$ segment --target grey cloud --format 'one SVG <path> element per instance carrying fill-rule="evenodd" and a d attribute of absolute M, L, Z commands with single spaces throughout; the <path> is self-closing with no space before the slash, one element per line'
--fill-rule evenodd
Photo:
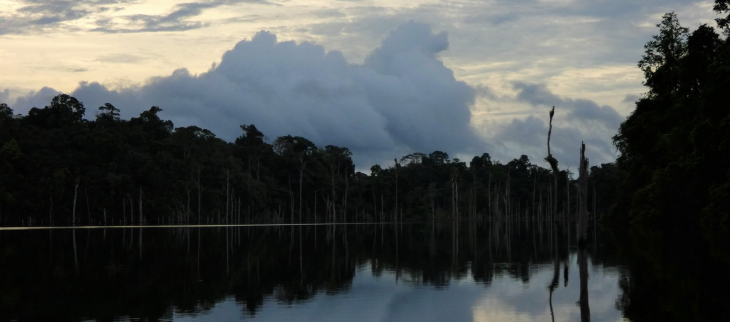
<path fill-rule="evenodd" d="M 477 24 L 485 22 L 495 26 L 519 20 L 519 16 L 513 12 L 508 13 L 500 14 L 491 14 L 487 13 L 468 16 L 464 19 L 464 22 L 472 24 Z"/>
<path fill-rule="evenodd" d="M 616 157 L 616 153 L 610 141 L 610 135 L 600 131 L 593 131 L 577 126 L 566 126 L 553 124 L 551 139 L 551 151 L 555 158 L 559 160 L 561 169 L 569 166 L 573 168 L 578 164 L 580 142 L 586 142 L 586 155 L 590 160 L 591 166 L 614 161 Z M 504 150 L 496 151 L 495 155 L 498 159 L 505 160 L 509 158 L 514 158 L 517 153 L 527 155 L 535 163 L 544 163 L 543 160 L 547 153 L 548 116 L 545 112 L 545 120 L 531 115 L 525 119 L 514 119 L 509 123 L 501 127 L 495 139 L 503 144 Z M 518 146 L 520 151 L 512 151 L 508 148 Z"/>
<path fill-rule="evenodd" d="M 602 123 L 609 129 L 617 129 L 623 119 L 612 107 L 606 105 L 600 106 L 593 101 L 585 99 L 564 99 L 562 103 L 571 108 L 568 115 L 568 120 L 585 121 L 594 121 Z"/>
<path fill-rule="evenodd" d="M 102 12 L 108 9 L 96 6 L 111 3 L 126 3 L 132 1 L 95 1 L 91 0 L 71 1 L 58 1 L 28 0 L 23 2 L 24 6 L 18 9 L 8 18 L 0 18 L 0 34 L 20 34 L 32 32 L 43 32 L 58 26 L 63 22 L 77 20 L 87 17 L 96 12 Z"/>
<path fill-rule="evenodd" d="M 601 106 L 593 101 L 585 99 L 579 99 L 561 98 L 550 92 L 544 84 L 536 84 L 521 82 L 516 82 L 512 85 L 518 92 L 516 99 L 519 101 L 526 102 L 534 106 L 556 106 L 558 110 L 568 110 L 567 119 L 573 121 L 582 122 L 587 121 L 596 123 L 604 127 L 605 129 L 615 131 L 624 119 L 612 107 L 605 105 Z"/>
<path fill-rule="evenodd" d="M 10 100 L 10 93 L 9 89 L 5 89 L 0 91 L 0 103 L 4 103 L 9 104 Z"/>
<path fill-rule="evenodd" d="M 182 31 L 201 28 L 210 24 L 198 21 L 186 21 L 185 19 L 197 16 L 201 14 L 203 10 L 217 7 L 225 5 L 231 5 L 243 3 L 272 4 L 267 1 L 261 0 L 214 0 L 212 1 L 184 3 L 176 5 L 173 11 L 165 15 L 154 15 L 136 14 L 123 17 L 129 22 L 134 23 L 142 23 L 142 26 L 133 28 L 117 27 L 111 23 L 108 19 L 101 19 L 97 21 L 97 28 L 92 29 L 91 31 L 106 33 L 126 33 L 149 32 L 174 31 Z"/>
<path fill-rule="evenodd" d="M 623 100 L 622 99 L 622 103 L 628 103 L 632 104 L 638 101 L 641 97 L 640 95 L 632 94 L 627 94 Z"/>
<path fill-rule="evenodd" d="M 183 68 L 167 76 L 151 78 L 145 85 L 113 90 L 97 83 L 82 83 L 72 94 L 84 103 L 90 111 L 108 101 L 122 110 L 122 117 L 129 118 L 156 104 L 164 110 L 163 117 L 173 120 L 177 126 L 198 125 L 211 130 L 229 141 L 240 135 L 238 125 L 252 123 L 271 138 L 288 134 L 305 136 L 320 145 L 331 144 L 350 147 L 354 153 L 358 165 L 363 166 L 415 151 L 443 150 L 450 153 L 469 152 L 486 145 L 472 132 L 470 107 L 475 101 L 475 90 L 465 83 L 455 79 L 452 71 L 439 60 L 438 54 L 449 47 L 446 33 L 434 34 L 428 25 L 410 22 L 392 31 L 361 65 L 348 63 L 339 51 L 327 51 L 321 46 L 309 43 L 279 42 L 274 34 L 260 31 L 253 39 L 241 41 L 223 55 L 220 64 L 199 75 L 193 75 Z M 54 94 L 44 89 L 20 100 L 15 106 L 24 111 L 38 98 L 47 103 Z"/>
<path fill-rule="evenodd" d="M 517 96 L 510 98 L 502 97 L 500 102 L 521 102 L 531 104 L 535 112 L 527 116 L 515 116 L 509 123 L 493 124 L 496 129 L 493 139 L 500 144 L 500 148 L 493 154 L 497 159 L 504 160 L 512 158 L 520 154 L 526 154 L 533 162 L 542 163 L 547 154 L 548 112 L 551 106 L 556 106 L 551 139 L 551 151 L 563 168 L 568 166 L 575 167 L 578 162 L 578 150 L 581 142 L 585 142 L 588 156 L 592 165 L 615 161 L 617 154 L 611 140 L 623 118 L 610 106 L 600 105 L 588 99 L 560 97 L 549 91 L 545 85 L 514 81 L 513 86 L 517 91 Z"/>
<path fill-rule="evenodd" d="M 494 93 L 494 91 L 489 87 L 485 85 L 476 85 L 474 87 L 478 96 L 487 98 L 491 100 L 499 100 L 502 98 L 501 97 Z"/>
<path fill-rule="evenodd" d="M 15 111 L 17 113 L 27 113 L 28 110 L 33 107 L 43 107 L 49 104 L 51 98 L 59 94 L 59 92 L 49 87 L 44 87 L 37 91 L 31 91 L 26 95 L 18 98 L 12 106 L 16 108 Z"/>
<path fill-rule="evenodd" d="M 559 104 L 562 100 L 550 92 L 544 84 L 537 84 L 522 82 L 514 82 L 513 87 L 518 90 L 517 100 L 520 101 L 527 102 L 533 105 L 544 105 L 549 106 Z"/>
<path fill-rule="evenodd" d="M 19 12 L 30 13 L 50 13 L 54 14 L 72 9 L 77 4 L 71 1 L 32 1 L 31 4 L 18 9 Z"/>
<path fill-rule="evenodd" d="M 59 15 L 55 15 L 47 16 L 37 19 L 30 21 L 30 24 L 42 25 L 46 25 L 60 22 L 64 21 L 68 21 L 75 20 L 83 18 L 92 12 L 85 10 L 67 10 Z"/>
<path fill-rule="evenodd" d="M 0 20 L 0 34 L 19 34 L 37 31 L 46 31 L 53 27 L 58 27 L 61 23 L 91 16 L 96 13 L 102 13 L 110 10 L 109 5 L 119 5 L 137 2 L 137 0 L 90 0 L 58 1 L 28 0 L 23 2 L 24 6 L 16 10 L 14 15 L 7 19 Z M 264 0 L 210 0 L 198 2 L 184 3 L 176 5 L 170 13 L 163 15 L 150 15 L 138 14 L 118 17 L 119 23 L 115 25 L 110 17 L 101 17 L 96 20 L 97 26 L 90 31 L 110 33 L 152 32 L 163 31 L 181 31 L 200 28 L 208 25 L 208 23 L 185 20 L 201 14 L 203 10 L 216 7 L 241 3 L 271 4 Z M 141 26 L 131 27 L 126 26 L 127 22 L 141 24 Z M 114 11 L 120 11 L 123 7 L 115 7 Z"/>

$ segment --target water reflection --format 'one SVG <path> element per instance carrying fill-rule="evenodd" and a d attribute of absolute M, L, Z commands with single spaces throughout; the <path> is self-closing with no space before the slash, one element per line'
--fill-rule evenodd
<path fill-rule="evenodd" d="M 489 222 L 454 225 L 450 223 L 419 225 L 352 225 L 186 228 L 75 229 L 48 231 L 0 231 L 0 320 L 58 320 L 79 321 L 89 319 L 104 321 L 135 319 L 155 320 L 210 321 L 248 319 L 264 321 L 302 320 L 307 321 L 489 321 L 539 320 L 570 321 L 591 317 L 596 321 L 618 321 L 622 316 L 615 304 L 620 295 L 618 270 L 614 252 L 607 245 L 598 245 L 589 252 L 576 252 L 569 247 L 570 235 L 558 225 L 539 224 L 528 220 L 517 225 L 507 222 Z M 560 287 L 561 265 L 564 281 Z M 581 281 L 570 285 L 569 279 Z M 587 297 L 590 292 L 590 313 Z"/>

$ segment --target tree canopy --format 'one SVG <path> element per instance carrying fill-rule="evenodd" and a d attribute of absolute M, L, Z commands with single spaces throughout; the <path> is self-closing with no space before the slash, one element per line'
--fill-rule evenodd
<path fill-rule="evenodd" d="M 691 227 L 721 223 L 726 226 L 730 207 L 730 109 L 727 91 L 730 87 L 730 45 L 711 26 L 703 25 L 692 31 L 680 25 L 675 13 L 667 13 L 658 25 L 659 33 L 645 45 L 646 51 L 638 65 L 644 73 L 648 92 L 636 102 L 636 109 L 621 125 L 613 141 L 620 153 L 617 164 L 622 173 L 621 187 L 613 217 L 638 223 L 657 223 L 666 226 L 676 225 L 678 221 L 689 222 Z M 718 0 L 714 9 L 721 14 L 729 14 L 728 1 Z M 718 22 L 724 33 L 728 31 L 726 18 L 719 18 Z"/>

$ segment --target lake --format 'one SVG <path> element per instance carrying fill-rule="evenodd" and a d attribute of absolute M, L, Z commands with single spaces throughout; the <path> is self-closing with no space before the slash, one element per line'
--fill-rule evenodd
<path fill-rule="evenodd" d="M 389 224 L 101 228 L 0 230 L 0 321 L 240 321 L 588 321 L 646 321 L 659 317 L 684 319 L 721 317 L 728 310 L 721 305 L 729 295 L 716 296 L 719 286 L 708 286 L 727 281 L 727 277 L 712 277 L 713 273 L 728 268 L 710 260 L 703 268 L 708 277 L 696 274 L 679 283 L 682 294 L 672 294 L 674 287 L 664 282 L 676 273 L 654 274 L 647 268 L 662 263 L 620 246 L 622 237 L 591 228 L 587 249 L 579 252 L 573 235 L 561 224 L 486 221 L 461 223 Z M 696 266 L 706 262 L 695 258 Z M 677 304 L 695 300 L 684 307 Z"/>

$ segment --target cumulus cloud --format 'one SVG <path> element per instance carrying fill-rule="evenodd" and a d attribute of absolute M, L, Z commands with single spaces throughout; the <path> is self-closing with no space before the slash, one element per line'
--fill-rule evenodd
<path fill-rule="evenodd" d="M 279 41 L 273 33 L 262 31 L 249 40 L 240 41 L 206 72 L 195 76 L 183 67 L 166 76 L 151 78 L 144 84 L 113 87 L 95 82 L 83 82 L 71 94 L 86 104 L 89 118 L 93 118 L 95 108 L 109 102 L 121 109 L 123 118 L 131 118 L 154 105 L 163 108 L 163 117 L 170 119 L 178 126 L 197 125 L 209 129 L 226 140 L 232 140 L 240 134 L 239 124 L 256 124 L 270 139 L 289 134 L 307 137 L 320 146 L 329 144 L 349 147 L 354 153 L 356 163 L 362 168 L 413 152 L 444 151 L 452 155 L 467 156 L 488 152 L 494 157 L 505 162 L 522 154 L 528 155 L 533 162 L 541 164 L 546 152 L 548 108 L 557 106 L 551 148 L 562 167 L 576 165 L 579 143 L 585 140 L 592 165 L 613 161 L 617 153 L 610 140 L 623 119 L 612 107 L 581 98 L 569 98 L 554 94 L 543 83 L 511 82 L 512 94 L 497 94 L 485 85 L 471 86 L 455 78 L 452 70 L 443 64 L 439 56 L 450 47 L 446 32 L 434 33 L 428 25 L 411 21 L 392 30 L 361 64 L 349 63 L 340 51 L 327 51 L 322 46 L 307 42 Z M 19 98 L 13 106 L 19 114 L 33 106 L 44 107 L 58 91 L 46 87 Z M 502 119 L 489 120 L 476 126 L 471 114 L 478 96 L 499 108 Z M 103 58 L 133 62 L 137 57 L 120 56 Z M 482 134 L 474 134 L 477 128 Z"/>
<path fill-rule="evenodd" d="M 61 93 L 49 87 L 44 87 L 37 91 L 30 91 L 27 95 L 17 98 L 13 106 L 15 108 L 15 113 L 22 114 L 26 114 L 30 107 L 44 107 L 48 105 L 53 97 Z"/>
<path fill-rule="evenodd" d="M 8 103 L 10 100 L 10 91 L 7 89 L 0 91 L 0 103 Z"/>
<path fill-rule="evenodd" d="M 428 25 L 411 21 L 392 31 L 361 65 L 348 63 L 339 51 L 327 51 L 321 46 L 310 43 L 280 42 L 273 33 L 261 31 L 250 40 L 243 40 L 223 55 L 220 63 L 199 76 L 180 68 L 168 76 L 151 78 L 143 85 L 113 89 L 95 82 L 84 82 L 71 94 L 83 102 L 90 111 L 108 101 L 121 109 L 123 117 L 130 118 L 154 105 L 163 108 L 163 117 L 173 120 L 177 126 L 196 125 L 207 128 L 228 141 L 241 134 L 238 125 L 253 123 L 271 138 L 288 134 L 307 137 L 319 145 L 329 144 L 350 147 L 359 166 L 365 166 L 411 152 L 440 150 L 453 153 L 483 150 L 485 145 L 475 134 L 470 124 L 471 114 L 470 108 L 474 103 L 476 92 L 471 86 L 455 79 L 452 71 L 443 64 L 437 55 L 449 47 L 446 33 L 434 34 Z M 17 100 L 14 105 L 21 113 L 32 106 L 44 106 L 56 92 L 48 87 Z"/>

